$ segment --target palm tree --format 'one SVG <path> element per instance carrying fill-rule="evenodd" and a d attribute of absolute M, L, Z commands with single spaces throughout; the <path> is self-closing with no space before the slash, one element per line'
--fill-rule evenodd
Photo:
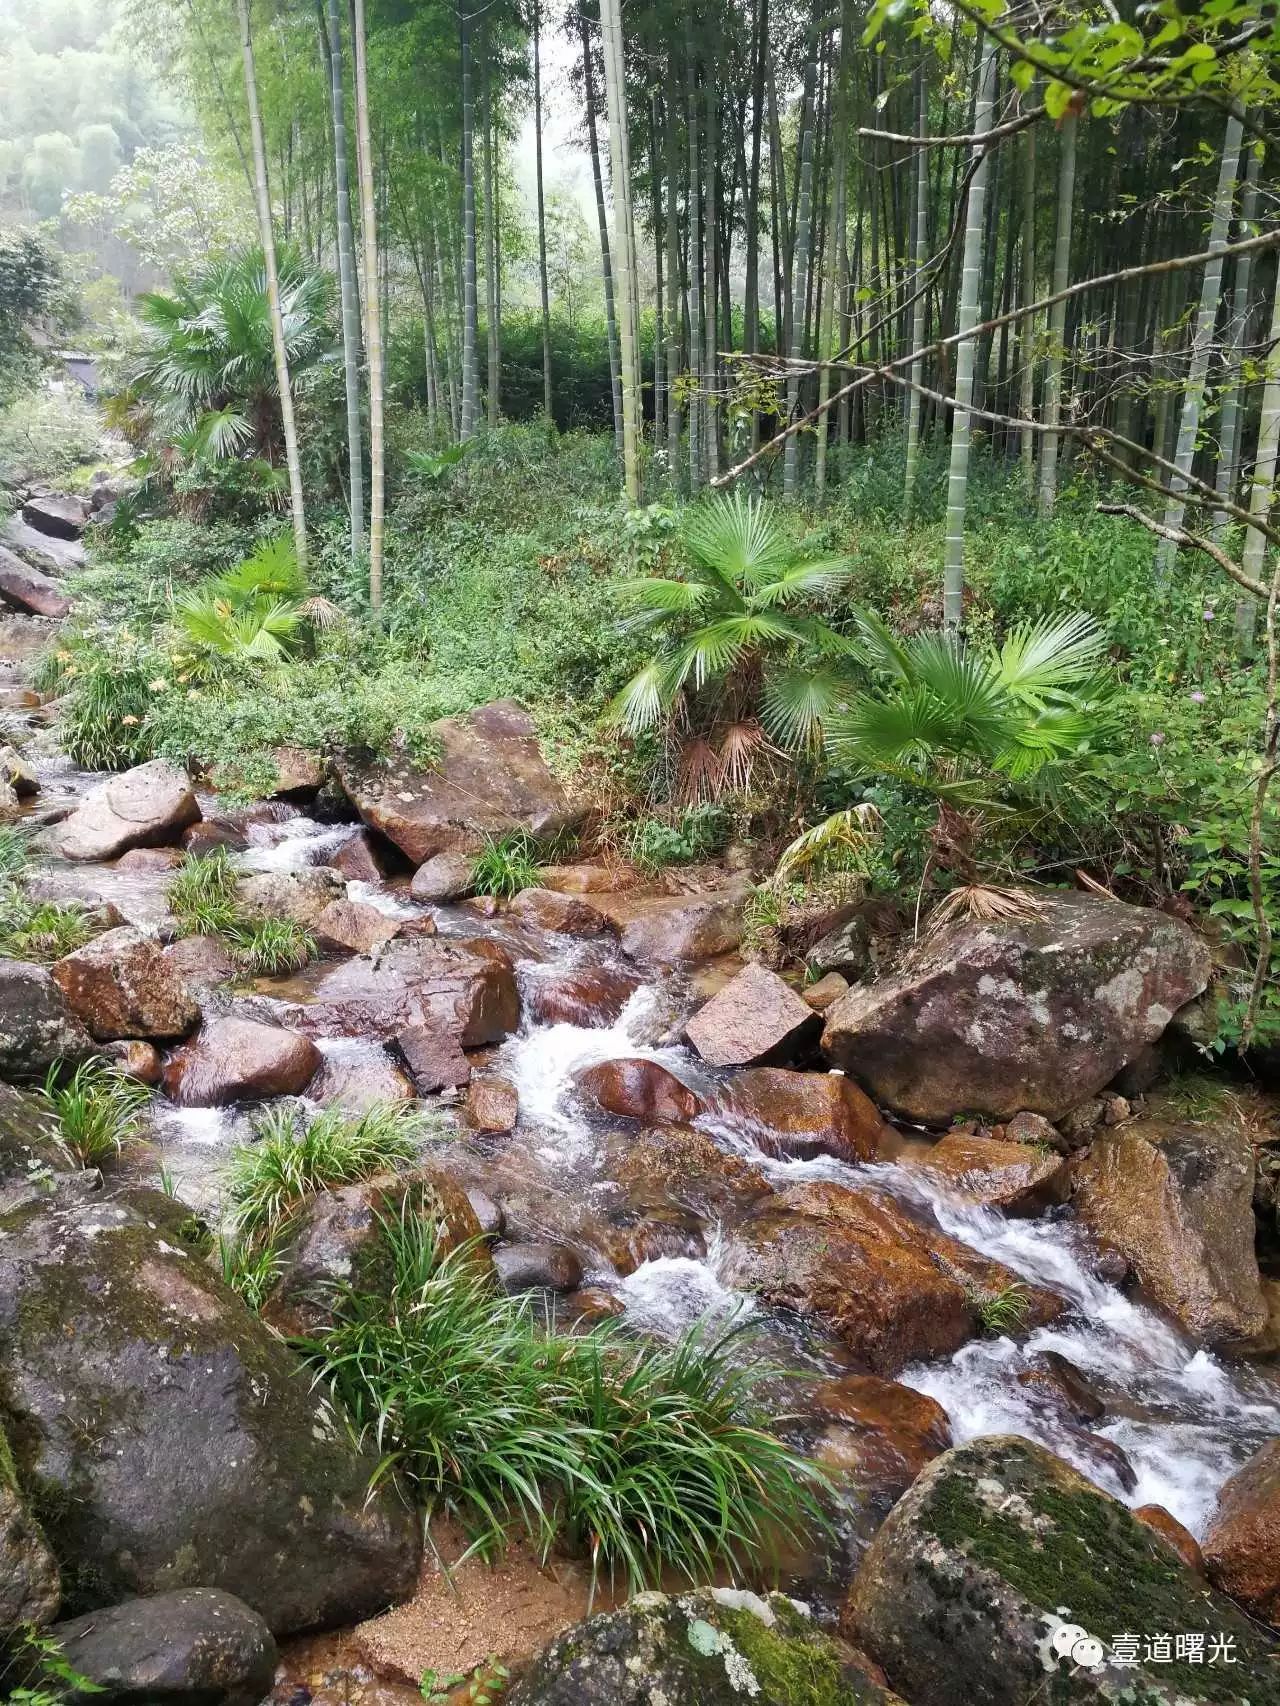
<path fill-rule="evenodd" d="M 691 510 L 681 533 L 691 563 L 687 579 L 647 577 L 622 589 L 636 608 L 626 626 L 662 629 L 662 645 L 617 697 L 614 709 L 618 721 L 633 734 L 677 721 L 703 729 L 685 749 L 684 766 L 691 795 L 746 789 L 752 756 L 771 742 L 796 752 L 817 745 L 830 713 L 847 703 L 855 677 L 857 647 L 805 606 L 847 584 L 852 569 L 846 559 L 804 559 L 764 501 L 735 489 Z"/>
<path fill-rule="evenodd" d="M 251 247 L 177 281 L 171 291 L 144 294 L 137 303 L 143 331 L 143 347 L 127 378 L 135 415 L 139 405 L 150 408 L 149 431 L 211 458 L 250 455 L 270 460 L 283 449 L 280 399 L 273 345 L 267 272 L 261 249 Z M 283 246 L 278 255 L 279 304 L 286 353 L 294 388 L 300 390 L 331 345 L 328 311 L 332 294 L 327 276 L 309 268 L 297 250 Z"/>
<path fill-rule="evenodd" d="M 306 579 L 290 536 L 278 535 L 260 542 L 254 552 L 232 569 L 177 594 L 173 599 L 174 616 L 183 644 L 194 654 L 189 673 L 201 679 L 217 678 L 228 665 L 270 665 L 290 662 L 307 637 L 307 625 L 316 630 L 332 625 L 340 613 L 327 599 L 308 596 Z"/>

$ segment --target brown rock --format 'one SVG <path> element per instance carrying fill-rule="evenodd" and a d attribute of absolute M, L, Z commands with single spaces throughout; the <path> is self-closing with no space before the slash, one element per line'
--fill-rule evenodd
<path fill-rule="evenodd" d="M 320 918 L 331 904 L 345 900 L 345 884 L 329 869 L 318 867 L 307 867 L 296 871 L 255 873 L 241 878 L 237 885 L 238 905 L 244 917 L 253 921 L 284 918 L 292 920 L 307 930 L 314 930 Z"/>
<path fill-rule="evenodd" d="M 121 871 L 160 872 L 171 871 L 183 865 L 186 856 L 182 849 L 174 847 L 139 847 L 127 851 L 116 862 L 116 868 Z"/>
<path fill-rule="evenodd" d="M 1077 1105 L 1058 1118 L 1057 1125 L 1068 1149 L 1087 1144 L 1095 1131 L 1102 1125 L 1106 1108 L 1101 1099 L 1095 1097 Z"/>
<path fill-rule="evenodd" d="M 1065 1153 L 1069 1147 L 1060 1131 L 1042 1115 L 1023 1110 L 1014 1115 L 1005 1127 L 1004 1136 L 1009 1142 L 1030 1145 Z"/>
<path fill-rule="evenodd" d="M 582 1264 L 572 1250 L 558 1244 L 529 1242 L 500 1245 L 493 1251 L 493 1260 L 499 1282 L 506 1291 L 513 1294 L 531 1290 L 547 1290 L 555 1292 L 572 1292 L 580 1286 L 582 1277 Z"/>
<path fill-rule="evenodd" d="M 318 754 L 296 746 L 284 745 L 275 749 L 273 756 L 276 764 L 275 794 L 286 794 L 294 792 L 314 792 L 323 785 L 326 775 L 326 766 L 322 757 Z"/>
<path fill-rule="evenodd" d="M 638 880 L 635 872 L 629 867 L 585 863 L 580 864 L 540 867 L 540 886 L 565 894 L 588 894 L 616 892 L 633 888 Z"/>
<path fill-rule="evenodd" d="M 315 918 L 312 928 L 316 942 L 323 949 L 362 955 L 376 954 L 377 950 L 400 933 L 400 922 L 370 904 L 343 899 L 330 902 Z"/>
<path fill-rule="evenodd" d="M 1101 1419 L 1105 1413 L 1105 1405 L 1084 1374 L 1058 1352 L 1044 1351 L 1036 1356 L 1031 1366 L 1017 1374 L 1018 1383 L 1075 1424 L 1086 1425 Z"/>
<path fill-rule="evenodd" d="M 474 856 L 468 853 L 456 852 L 443 852 L 429 859 L 415 872 L 410 885 L 410 896 L 423 904 L 445 903 L 457 900 L 469 894 L 474 882 Z"/>
<path fill-rule="evenodd" d="M 1013 1273 L 939 1232 L 912 1219 L 887 1196 L 816 1180 L 770 1196 L 728 1236 L 720 1272 L 727 1283 L 752 1290 L 770 1303 L 816 1320 L 841 1337 L 872 1372 L 891 1376 L 916 1359 L 952 1354 L 979 1331 L 979 1303 L 1020 1283 Z M 1056 1318 L 1063 1306 L 1060 1299 L 1036 1288 L 1025 1288 L 1028 1328 Z"/>
<path fill-rule="evenodd" d="M 1280 1437 L 1266 1443 L 1223 1487 L 1215 1515 L 1202 1545 L 1210 1579 L 1255 1617 L 1280 1629 Z"/>
<path fill-rule="evenodd" d="M 199 819 L 199 807 L 187 776 L 163 760 L 153 760 L 113 778 L 95 788 L 54 832 L 61 855 L 73 861 L 102 861 L 116 859 L 131 848 L 160 845 L 175 840 L 183 828 Z"/>
<path fill-rule="evenodd" d="M 395 1041 L 419 1092 L 424 1095 L 469 1084 L 471 1067 L 455 1036 L 425 1025 L 408 1026 L 397 1035 Z"/>
<path fill-rule="evenodd" d="M 619 1135 L 609 1142 L 606 1172 L 626 1194 L 627 1201 L 638 1214 L 660 1213 L 675 1205 L 705 1223 L 739 1218 L 776 1194 L 760 1170 L 720 1147 L 706 1134 L 684 1125 L 661 1125 L 635 1134 Z"/>
<path fill-rule="evenodd" d="M 704 1111 L 703 1099 L 657 1062 L 640 1058 L 605 1061 L 584 1070 L 576 1076 L 575 1085 L 580 1093 L 604 1111 L 633 1119 L 674 1124 L 688 1123 Z"/>
<path fill-rule="evenodd" d="M 30 526 L 16 513 L 10 516 L 0 528 L 0 543 L 7 547 L 22 560 L 55 579 L 84 565 L 85 553 L 83 544 L 79 541 L 57 539 Z"/>
<path fill-rule="evenodd" d="M 123 1074 L 150 1086 L 159 1085 L 162 1074 L 162 1059 L 158 1050 L 149 1042 L 138 1040 L 124 1040 L 111 1043 L 105 1052 Z"/>
<path fill-rule="evenodd" d="M 850 984 L 840 973 L 832 971 L 827 973 L 815 982 L 807 986 L 801 991 L 802 999 L 814 1012 L 823 1013 L 848 991 Z"/>
<path fill-rule="evenodd" d="M 474 1129 L 495 1134 L 506 1134 L 514 1130 L 518 1119 L 519 1106 L 516 1088 L 506 1079 L 493 1075 L 471 1079 L 467 1102 L 467 1120 Z"/>
<path fill-rule="evenodd" d="M 1167 914 L 1084 895 L 1038 896 L 1038 918 L 960 922 L 930 935 L 912 950 L 894 974 L 853 988 L 828 1011 L 824 1047 L 833 1061 L 857 1076 L 879 1103 L 913 1120 L 940 1126 L 962 1111 L 1004 1120 L 1027 1108 L 1054 1120 L 1103 1088 L 1127 1062 L 1162 1034 L 1174 1013 L 1204 988 L 1209 976 L 1209 951 L 1200 936 Z"/>
<path fill-rule="evenodd" d="M 639 976 L 615 966 L 591 966 L 576 968 L 549 966 L 526 978 L 523 988 L 525 1005 L 531 1017 L 540 1024 L 564 1023 L 587 1028 L 607 1028 L 617 1021 L 631 996 L 642 985 Z"/>
<path fill-rule="evenodd" d="M 175 1039 L 184 1036 L 199 1022 L 200 1010 L 176 968 L 155 939 L 131 927 L 110 930 L 52 965 L 51 973 L 72 1011 L 82 1020 L 94 1038 L 101 1041 L 129 1038 Z"/>
<path fill-rule="evenodd" d="M 820 1462 L 837 1476 L 901 1495 L 929 1461 L 948 1449 L 953 1441 L 947 1413 L 934 1399 L 895 1382 L 871 1375 L 852 1375 L 824 1383 L 812 1395 L 808 1404 L 815 1415 L 835 1425 L 829 1429 L 816 1452 Z"/>
<path fill-rule="evenodd" d="M 1064 1202 L 1070 1190 L 1070 1176 L 1061 1154 L 1040 1150 L 1020 1142 L 998 1141 L 991 1138 L 950 1134 L 940 1139 L 916 1165 L 946 1190 L 967 1200 L 1026 1214 L 1038 1213 L 1050 1204 Z"/>
<path fill-rule="evenodd" d="M 1136 1274 L 1145 1292 L 1199 1342 L 1211 1345 L 1246 1340 L 1261 1331 L 1267 1319 L 1254 1248 L 1253 1190 L 1255 1158 L 1246 1135 L 1227 1120 L 1215 1126 L 1137 1120 L 1095 1139 L 1090 1155 L 1077 1166 L 1074 1204 L 1077 1217 L 1105 1249 L 1119 1253 Z"/>
<path fill-rule="evenodd" d="M 414 1084 L 378 1044 L 340 1044 L 323 1051 L 322 1065 L 308 1088 L 309 1098 L 324 1106 L 335 1104 L 357 1113 L 364 1113 L 374 1106 L 413 1100 L 416 1094 Z"/>
<path fill-rule="evenodd" d="M 706 1003 L 687 1023 L 685 1036 L 703 1059 L 716 1066 L 747 1066 L 789 1060 L 818 1028 L 818 1018 L 782 979 L 762 965 L 749 964 Z"/>
<path fill-rule="evenodd" d="M 580 815 L 544 762 L 531 718 L 511 700 L 489 704 L 461 717 L 443 719 L 432 726 L 442 748 L 438 766 L 426 772 L 405 764 L 388 766 L 344 764 L 338 768 L 342 785 L 366 822 L 392 840 L 416 865 L 447 849 L 478 850 L 487 838 L 523 831 L 546 838 L 572 827 Z"/>
<path fill-rule="evenodd" d="M 509 910 L 512 916 L 522 922 L 552 933 L 583 937 L 596 936 L 611 927 L 609 920 L 595 907 L 571 895 L 540 887 L 532 887 L 522 891 L 513 898 Z"/>
<path fill-rule="evenodd" d="M 187 853 L 197 857 L 210 853 L 219 848 L 224 848 L 232 852 L 240 852 L 248 847 L 248 839 L 239 827 L 225 819 L 215 818 L 202 820 L 190 825 L 182 832 L 181 843 Z"/>
<path fill-rule="evenodd" d="M 1203 1577 L 1206 1573 L 1206 1564 L 1200 1545 L 1192 1534 L 1165 1508 L 1157 1504 L 1147 1504 L 1134 1509 L 1133 1516 L 1165 1539 L 1187 1567 Z"/>
<path fill-rule="evenodd" d="M 9 1079 L 43 1078 L 55 1061 L 74 1063 L 95 1052 L 91 1038 L 82 1022 L 71 1011 L 61 990 L 45 969 L 27 962 L 0 958 L 0 1076 Z"/>
<path fill-rule="evenodd" d="M 871 1101 L 845 1076 L 834 1073 L 802 1073 L 779 1068 L 759 1068 L 735 1074 L 710 1112 L 745 1134 L 765 1153 L 775 1156 L 805 1159 L 825 1153 L 850 1162 L 875 1160 L 889 1131 Z"/>
<path fill-rule="evenodd" d="M 62 540 L 78 540 L 83 533 L 87 518 L 86 506 L 80 498 L 65 494 L 50 494 L 31 497 L 24 504 L 22 510 L 23 521 L 38 533 Z"/>
<path fill-rule="evenodd" d="M 674 965 L 699 962 L 734 950 L 741 942 L 745 901 L 751 885 L 739 883 L 709 892 L 676 895 L 638 896 L 597 893 L 594 904 L 615 924 L 623 950 L 635 960 L 658 965 Z"/>
<path fill-rule="evenodd" d="M 6 548 L 0 546 L 0 596 L 11 606 L 36 615 L 57 619 L 65 617 L 71 609 L 70 601 L 61 590 L 57 581 L 22 560 Z"/>
<path fill-rule="evenodd" d="M 619 1316 L 625 1313 L 625 1305 L 621 1298 L 601 1287 L 583 1287 L 570 1294 L 566 1300 L 566 1306 L 572 1319 L 588 1327 Z"/>
<path fill-rule="evenodd" d="M 19 798 L 31 798 L 40 792 L 39 777 L 34 769 L 12 745 L 5 745 L 0 748 L 0 776 Z"/>
<path fill-rule="evenodd" d="M 386 876 L 386 863 L 368 831 L 357 828 L 328 859 L 328 865 L 346 881 L 379 882 Z"/>
<path fill-rule="evenodd" d="M 319 1052 L 308 1038 L 279 1027 L 236 1018 L 221 1018 L 206 1023 L 196 1037 L 173 1054 L 165 1068 L 162 1082 L 166 1095 L 183 1106 L 219 1106 L 234 1102 L 301 1093 L 308 1085 L 322 1062 Z"/>
<path fill-rule="evenodd" d="M 190 988 L 201 990 L 208 989 L 231 979 L 237 972 L 236 962 L 220 938 L 200 935 L 193 935 L 180 939 L 165 949 L 165 957 Z"/>
<path fill-rule="evenodd" d="M 287 1009 L 288 1023 L 308 1034 L 322 1036 L 367 1036 L 385 1040 L 418 1026 L 452 1038 L 464 1049 L 498 1042 L 518 1028 L 520 1007 L 513 963 L 508 953 L 496 943 L 482 939 L 471 941 L 417 935 L 398 938 L 386 944 L 375 958 L 355 957 L 327 973 L 316 983 L 316 1001 Z"/>

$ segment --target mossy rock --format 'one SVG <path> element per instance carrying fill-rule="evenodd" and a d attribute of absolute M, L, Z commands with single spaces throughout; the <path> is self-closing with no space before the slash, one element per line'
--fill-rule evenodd
<path fill-rule="evenodd" d="M 618 1611 L 598 1615 L 565 1632 L 540 1657 L 510 1693 L 507 1706 L 743 1706 L 902 1706 L 897 1697 L 877 1685 L 857 1664 L 852 1652 L 814 1627 L 801 1608 L 779 1594 L 765 1599 L 745 1591 L 716 1589 L 674 1597 L 658 1593 L 642 1594 Z"/>
<path fill-rule="evenodd" d="M 411 1592 L 421 1551 L 416 1519 L 390 1486 L 368 1498 L 374 1461 L 356 1451 L 291 1353 L 200 1260 L 185 1238 L 185 1210 L 158 1192 L 138 1190 L 66 1205 L 33 1199 L 0 1216 L 0 1391 L 19 1480 L 62 1565 L 66 1609 L 74 1614 L 131 1597 L 191 1586 L 222 1588 L 250 1604 L 277 1633 L 356 1620 Z"/>
<path fill-rule="evenodd" d="M 896 1507 L 867 1552 L 846 1606 L 845 1631 L 883 1667 L 891 1684 L 910 1700 L 936 1706 L 1054 1706 L 1076 1702 L 1155 1706 L 1280 1706 L 1280 1648 L 1184 1563 L 1163 1538 L 1056 1456 L 1023 1438 L 995 1436 L 969 1442 L 935 1459 Z M 1206 1657 L 1218 1637 L 1232 1641 L 1235 1663 L 1146 1660 L 1140 1639 L 1137 1666 L 1115 1663 L 1114 1638 L 1202 1635 Z M 1078 1625 L 1105 1649 L 1097 1662 L 1057 1654 L 1053 1638 L 1065 1625 Z"/>

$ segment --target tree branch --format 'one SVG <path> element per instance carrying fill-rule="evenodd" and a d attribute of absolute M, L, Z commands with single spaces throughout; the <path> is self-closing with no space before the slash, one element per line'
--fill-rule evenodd
<path fill-rule="evenodd" d="M 1256 596 L 1264 596 L 1268 589 L 1264 584 L 1247 575 L 1222 548 L 1206 537 L 1192 532 L 1184 527 L 1172 527 L 1158 521 L 1135 504 L 1115 503 L 1098 503 L 1093 507 L 1101 514 L 1125 516 L 1155 535 L 1180 547 L 1199 550 L 1209 555 L 1228 576 L 1245 590 Z"/>

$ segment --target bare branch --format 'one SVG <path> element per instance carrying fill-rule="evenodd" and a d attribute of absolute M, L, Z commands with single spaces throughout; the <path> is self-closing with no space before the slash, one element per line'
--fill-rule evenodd
<path fill-rule="evenodd" d="M 1041 104 L 983 133 L 960 134 L 942 137 L 918 136 L 908 133 L 897 133 L 861 126 L 856 133 L 861 137 L 910 145 L 914 148 L 962 147 L 980 144 L 987 148 L 1010 136 L 1017 134 L 1046 116 L 1047 109 Z"/>
<path fill-rule="evenodd" d="M 1155 535 L 1182 548 L 1199 550 L 1210 556 L 1231 579 L 1254 596 L 1264 596 L 1268 590 L 1265 584 L 1248 575 L 1225 551 L 1211 540 L 1182 527 L 1172 527 L 1158 521 L 1135 504 L 1115 503 L 1099 503 L 1094 506 L 1099 514 L 1125 516 Z"/>

